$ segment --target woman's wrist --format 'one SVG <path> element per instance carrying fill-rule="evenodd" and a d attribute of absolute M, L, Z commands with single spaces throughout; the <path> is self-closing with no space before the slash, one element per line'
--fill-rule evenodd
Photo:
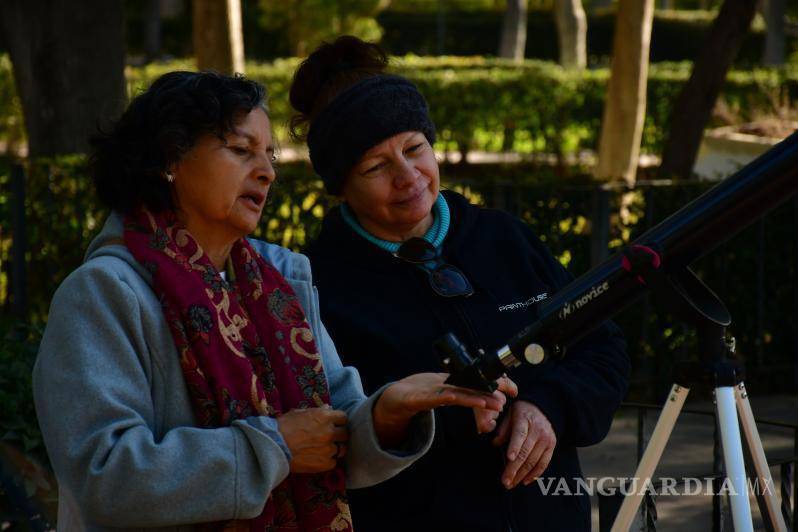
<path fill-rule="evenodd" d="M 407 430 L 414 413 L 402 408 L 398 408 L 392 407 L 392 402 L 390 399 L 390 385 L 383 392 L 374 404 L 372 408 L 372 415 L 374 430 L 381 447 L 386 448 L 395 448 L 401 445 L 407 439 Z"/>

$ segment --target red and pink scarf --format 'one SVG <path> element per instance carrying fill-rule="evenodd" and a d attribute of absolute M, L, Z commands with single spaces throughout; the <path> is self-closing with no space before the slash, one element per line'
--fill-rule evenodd
<path fill-rule="evenodd" d="M 176 346 L 197 421 L 201 427 L 225 427 L 235 420 L 255 416 L 278 417 L 289 410 L 322 406 L 331 402 L 328 387 L 312 332 L 293 290 L 280 273 L 257 253 L 245 239 L 235 242 L 230 255 L 232 268 L 225 282 L 194 238 L 180 225 L 172 212 L 155 214 L 142 210 L 125 219 L 124 241 L 131 253 L 153 275 L 153 287 L 160 300 Z M 343 467 L 339 466 L 329 472 L 318 474 L 291 474 L 272 491 L 260 516 L 247 522 L 218 523 L 213 528 L 260 531 L 269 530 L 352 531 L 351 520 L 346 499 Z"/>

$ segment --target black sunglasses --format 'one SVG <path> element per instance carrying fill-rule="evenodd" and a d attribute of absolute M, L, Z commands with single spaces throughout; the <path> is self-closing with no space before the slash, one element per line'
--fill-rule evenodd
<path fill-rule="evenodd" d="M 404 241 L 395 255 L 399 258 L 413 264 L 424 265 L 423 270 L 427 272 L 429 282 L 432 289 L 439 295 L 444 297 L 471 296 L 474 292 L 473 288 L 461 270 L 452 265 L 446 263 L 441 259 L 439 250 L 426 240 L 417 236 Z"/>

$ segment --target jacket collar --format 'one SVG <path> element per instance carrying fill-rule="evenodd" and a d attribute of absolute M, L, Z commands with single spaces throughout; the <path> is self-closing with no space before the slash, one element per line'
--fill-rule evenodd
<path fill-rule="evenodd" d="M 382 271 L 391 271 L 403 263 L 390 253 L 376 246 L 359 235 L 345 222 L 337 205 L 326 214 L 318 237 L 307 249 L 312 260 L 324 257 L 334 257 L 339 261 L 354 265 Z M 444 255 L 456 254 L 476 221 L 478 208 L 470 204 L 466 198 L 455 192 L 447 190 L 442 192 L 449 205 L 451 220 L 449 231 L 443 245 Z"/>

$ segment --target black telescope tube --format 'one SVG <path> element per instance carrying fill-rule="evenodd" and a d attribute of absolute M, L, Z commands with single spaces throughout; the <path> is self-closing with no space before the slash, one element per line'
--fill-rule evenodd
<path fill-rule="evenodd" d="M 714 249 L 798 192 L 798 133 L 794 133 L 776 146 L 645 233 L 633 242 L 631 246 L 643 246 L 659 256 L 660 261 L 657 266 L 665 273 L 683 270 L 693 261 Z M 572 344 L 645 294 L 649 287 L 638 275 L 630 271 L 622 253 L 618 253 L 574 280 L 540 306 L 537 321 L 516 335 L 508 344 L 513 356 L 519 360 L 529 359 L 524 352 L 530 344 L 538 344 L 549 355 L 558 353 L 559 349 Z"/>
<path fill-rule="evenodd" d="M 678 211 L 640 237 L 635 242 L 660 249 L 666 270 L 684 267 L 723 243 L 740 231 L 771 210 L 777 207 L 798 192 L 798 133 L 794 133 L 789 137 L 724 181 Z"/>

